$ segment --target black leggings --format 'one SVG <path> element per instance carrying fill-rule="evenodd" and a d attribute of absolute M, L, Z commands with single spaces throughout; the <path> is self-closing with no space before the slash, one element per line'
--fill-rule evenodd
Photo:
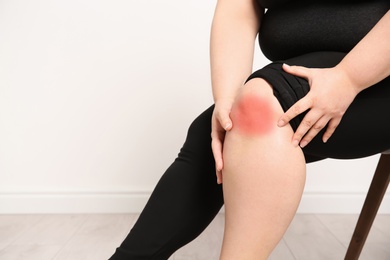
<path fill-rule="evenodd" d="M 198 236 L 208 225 L 219 211 L 223 204 L 222 186 L 216 183 L 214 160 L 211 149 L 211 118 L 213 110 L 213 105 L 197 117 L 189 128 L 187 138 L 178 156 L 159 181 L 140 217 L 125 240 L 110 259 L 121 260 L 166 259 L 178 249 Z M 321 140 L 322 132 L 307 146 L 303 149 L 307 163 L 326 158 L 359 158 L 375 154 L 390 148 L 390 123 L 388 119 L 390 111 L 390 77 L 360 93 L 348 109 L 336 131 L 325 145 Z M 301 98 L 309 91 L 308 83 L 303 79 L 289 75 L 282 71 L 281 66 L 283 62 L 293 65 L 302 65 L 310 67 L 329 67 L 338 63 L 345 54 L 333 52 L 316 52 L 279 62 L 275 62 L 252 74 L 249 78 L 261 77 L 267 80 L 274 88 L 274 93 L 284 110 Z M 295 130 L 301 119 L 297 118 L 291 124 Z"/>

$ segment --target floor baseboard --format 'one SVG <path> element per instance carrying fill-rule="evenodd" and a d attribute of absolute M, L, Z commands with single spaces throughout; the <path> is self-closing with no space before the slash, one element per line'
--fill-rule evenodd
<path fill-rule="evenodd" d="M 150 191 L 124 192 L 100 192 L 16 192 L 0 193 L 0 214 L 69 214 L 88 213 L 92 214 L 101 213 L 140 213 L 147 201 L 150 195 Z M 320 214 L 356 214 L 360 212 L 366 194 L 362 193 L 344 193 L 304 192 L 302 199 L 297 213 Z M 383 214 L 390 214 L 390 194 L 387 193 L 381 205 L 379 212 Z"/>

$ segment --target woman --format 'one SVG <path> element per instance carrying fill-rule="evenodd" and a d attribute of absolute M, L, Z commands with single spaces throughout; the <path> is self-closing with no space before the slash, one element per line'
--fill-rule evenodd
<path fill-rule="evenodd" d="M 161 178 L 136 224 L 111 259 L 167 259 L 175 251 L 198 236 L 212 220 L 225 203 L 225 230 L 220 259 L 267 259 L 284 234 L 296 211 L 302 194 L 305 180 L 305 163 L 328 158 L 359 158 L 375 154 L 390 148 L 390 122 L 387 117 L 390 110 L 390 6 L 389 0 L 344 0 L 340 1 L 280 0 L 219 0 L 216 7 L 211 34 L 211 68 L 213 93 L 215 104 L 199 116 L 189 128 L 187 139 L 178 157 Z M 251 75 L 255 39 L 259 31 L 260 45 L 265 56 L 274 62 Z M 216 177 L 213 173 L 216 167 Z"/>

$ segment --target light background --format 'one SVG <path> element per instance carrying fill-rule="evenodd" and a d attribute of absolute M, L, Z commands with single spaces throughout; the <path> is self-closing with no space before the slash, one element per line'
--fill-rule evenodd
<path fill-rule="evenodd" d="M 176 156 L 184 140 L 188 126 L 195 117 L 212 103 L 209 68 L 209 42 L 210 26 L 216 1 L 180 0 L 163 1 L 107 0 L 32 1 L 22 0 L 0 0 L 0 213 L 50 213 L 139 212 L 142 208 L 159 178 Z M 368 158 L 350 161 L 328 160 L 308 165 L 308 179 L 299 212 L 322 213 L 355 213 L 359 212 L 379 156 Z M 268 63 L 257 48 L 255 69 Z M 380 211 L 390 213 L 389 196 L 387 196 Z"/>

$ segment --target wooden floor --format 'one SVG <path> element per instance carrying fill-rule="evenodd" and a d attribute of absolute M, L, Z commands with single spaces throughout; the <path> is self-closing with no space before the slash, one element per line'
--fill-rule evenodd
<path fill-rule="evenodd" d="M 0 215 L 0 260 L 47 260 L 51 259 L 60 260 L 106 260 L 120 243 L 139 215 L 123 214 L 121 215 Z M 337 260 L 343 258 L 357 219 L 357 215 L 297 215 L 293 221 L 286 234 L 269 260 Z M 213 260 L 218 258 L 223 232 L 224 216 L 220 213 L 205 232 L 197 239 L 175 253 L 169 260 Z M 390 215 L 378 215 L 360 259 L 367 260 L 390 260 Z"/>

